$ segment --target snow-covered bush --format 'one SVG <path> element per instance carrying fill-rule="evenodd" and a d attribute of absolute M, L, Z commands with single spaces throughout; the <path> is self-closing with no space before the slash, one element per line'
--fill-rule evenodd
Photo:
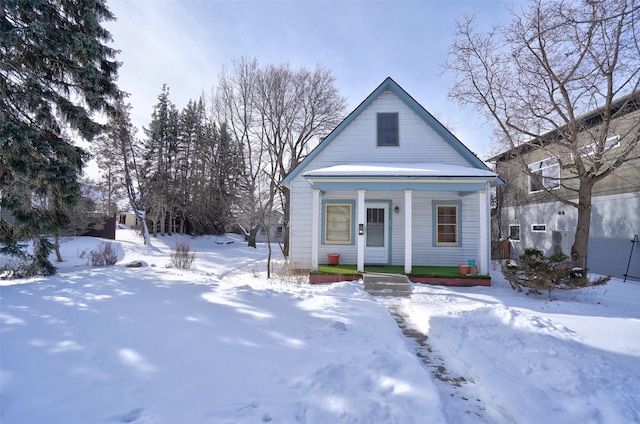
<path fill-rule="evenodd" d="M 170 267 L 181 269 L 190 269 L 195 259 L 195 254 L 191 251 L 191 247 L 188 241 L 177 241 L 175 247 L 172 252 L 171 256 Z"/>
<path fill-rule="evenodd" d="M 102 242 L 95 249 L 89 252 L 88 262 L 92 266 L 105 266 L 114 265 L 118 259 L 116 249 L 114 249 L 112 243 Z"/>
<path fill-rule="evenodd" d="M 26 270 L 28 266 L 26 259 L 19 257 L 2 257 L 2 263 L 0 266 L 0 279 L 14 279 L 27 277 Z"/>
<path fill-rule="evenodd" d="M 586 270 L 572 266 L 566 255 L 560 253 L 545 257 L 542 251 L 532 248 L 526 248 L 524 254 L 514 261 L 509 261 L 503 265 L 502 270 L 503 274 L 515 290 L 522 291 L 522 287 L 528 287 L 529 293 L 540 294 L 544 290 L 548 291 L 550 299 L 552 289 L 571 289 L 606 284 L 612 277 L 601 277 L 591 280 L 587 277 Z"/>

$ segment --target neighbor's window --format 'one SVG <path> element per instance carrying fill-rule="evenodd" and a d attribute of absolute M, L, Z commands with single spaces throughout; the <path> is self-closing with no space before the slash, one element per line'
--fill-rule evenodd
<path fill-rule="evenodd" d="M 509 228 L 509 239 L 515 241 L 519 241 L 520 239 L 520 225 L 510 225 Z"/>
<path fill-rule="evenodd" d="M 529 193 L 540 192 L 545 188 L 550 190 L 555 189 L 560 187 L 560 168 L 558 160 L 555 158 L 551 158 L 536 162 L 529 165 L 529 169 L 537 178 L 529 176 Z"/>
<path fill-rule="evenodd" d="M 532 227 L 532 232 L 546 232 L 546 225 L 542 224 L 533 224 Z"/>
<path fill-rule="evenodd" d="M 377 117 L 378 138 L 377 143 L 378 146 L 398 146 L 398 113 L 380 113 Z"/>
<path fill-rule="evenodd" d="M 434 226 L 435 246 L 460 246 L 460 202 L 456 202 L 452 204 L 434 204 Z"/>
<path fill-rule="evenodd" d="M 607 151 L 620 146 L 620 135 L 615 135 L 610 137 L 609 137 L 604 141 L 603 146 L 603 153 L 607 152 Z M 592 143 L 585 146 L 578 150 L 580 155 L 583 157 L 591 156 L 591 155 L 595 154 L 596 144 Z"/>
<path fill-rule="evenodd" d="M 325 227 L 324 240 L 325 244 L 352 244 L 352 203 L 338 203 L 334 204 L 330 203 L 325 203 Z"/>

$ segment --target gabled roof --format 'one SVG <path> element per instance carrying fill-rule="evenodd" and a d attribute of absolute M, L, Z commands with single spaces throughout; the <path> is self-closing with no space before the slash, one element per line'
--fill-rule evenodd
<path fill-rule="evenodd" d="M 323 150 L 373 102 L 386 90 L 390 90 L 412 110 L 419 116 L 437 133 L 458 153 L 472 166 L 479 169 L 490 171 L 486 164 L 480 159 L 459 140 L 443 125 L 425 109 L 390 77 L 388 77 L 355 109 L 295 168 L 283 179 L 282 184 L 286 186 Z"/>

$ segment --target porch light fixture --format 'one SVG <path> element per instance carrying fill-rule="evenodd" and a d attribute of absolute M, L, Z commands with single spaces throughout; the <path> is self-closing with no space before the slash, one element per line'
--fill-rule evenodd
<path fill-rule="evenodd" d="M 400 210 L 399 206 L 395 206 L 394 211 L 396 214 L 400 212 Z"/>

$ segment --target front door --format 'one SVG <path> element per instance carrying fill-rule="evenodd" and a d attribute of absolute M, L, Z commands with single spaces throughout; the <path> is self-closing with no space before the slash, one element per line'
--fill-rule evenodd
<path fill-rule="evenodd" d="M 389 203 L 366 203 L 365 259 L 365 264 L 388 264 L 389 230 Z"/>

